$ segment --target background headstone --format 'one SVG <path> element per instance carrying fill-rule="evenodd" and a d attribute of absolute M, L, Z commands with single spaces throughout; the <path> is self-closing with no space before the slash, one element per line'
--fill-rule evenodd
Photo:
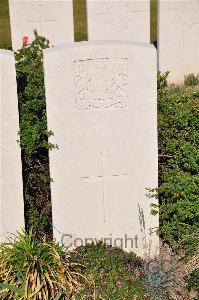
<path fill-rule="evenodd" d="M 143 253 L 140 232 L 138 205 L 144 210 L 147 235 L 150 227 L 158 226 L 157 218 L 150 215 L 150 203 L 158 200 L 146 198 L 146 188 L 157 187 L 158 182 L 157 151 L 156 86 L 156 51 L 154 46 L 134 43 L 105 41 L 103 42 L 83 42 L 50 49 L 44 52 L 44 63 L 48 124 L 55 134 L 51 141 L 58 144 L 59 150 L 50 152 L 50 169 L 53 182 L 51 186 L 54 236 L 58 241 L 62 241 L 63 234 L 70 234 L 64 239 L 65 246 L 70 246 L 70 240 L 90 238 L 123 238 L 123 248 Z M 130 239 L 138 235 L 138 249 L 132 246 L 130 240 L 125 247 L 125 233 Z M 152 253 L 158 246 L 158 238 L 153 236 Z"/>
<path fill-rule="evenodd" d="M 183 83 L 185 75 L 192 73 L 199 74 L 199 0 L 191 0 L 171 1 L 159 0 L 158 17 L 158 50 L 159 70 L 163 72 L 170 70 L 169 81 L 175 83 Z"/>
<path fill-rule="evenodd" d="M 53 46 L 60 45 L 65 43 L 74 41 L 73 15 L 73 11 L 72 0 L 63 0 L 59 1 L 55 0 L 39 0 L 41 1 L 33 0 L 9 0 L 10 21 L 11 25 L 12 46 L 14 50 L 20 49 L 22 46 L 22 40 L 23 36 L 28 36 L 30 41 L 34 39 L 34 29 L 37 29 L 39 35 L 42 35 L 50 40 L 50 45 Z"/>
<path fill-rule="evenodd" d="M 88 40 L 121 40 L 150 43 L 150 0 L 123 1 L 107 0 L 87 0 L 87 7 L 88 29 Z"/>
<path fill-rule="evenodd" d="M 0 108 L 1 118 L 1 128 L 0 132 L 1 138 L 1 147 L 0 151 L 1 163 L 1 184 L 0 207 L 0 241 L 4 240 L 8 236 L 12 233 L 16 233 L 16 230 L 20 230 L 21 227 L 24 227 L 24 214 L 23 195 L 22 176 L 21 153 L 19 145 L 17 144 L 19 125 L 18 107 L 15 62 L 13 53 L 10 51 L 0 50 L 0 72 L 1 104 Z"/>

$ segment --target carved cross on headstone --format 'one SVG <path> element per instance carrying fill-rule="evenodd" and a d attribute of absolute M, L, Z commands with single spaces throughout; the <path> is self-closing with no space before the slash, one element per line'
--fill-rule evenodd
<path fill-rule="evenodd" d="M 44 24 L 55 23 L 56 21 L 57 20 L 49 19 L 45 19 L 45 14 L 43 12 L 43 6 L 41 3 L 39 6 L 39 15 L 38 19 L 34 19 L 28 20 L 28 23 L 32 23 L 35 24 L 33 29 L 36 29 L 38 31 L 39 35 L 44 35 L 45 33 L 43 32 L 43 28 Z"/>
<path fill-rule="evenodd" d="M 184 11 L 186 7 L 186 14 L 184 14 L 180 11 L 183 9 L 183 6 L 180 5 L 178 8 L 179 13 L 178 16 L 182 29 L 182 38 L 183 56 L 183 66 L 188 65 L 189 67 L 190 62 L 190 58 L 189 60 L 190 55 L 195 58 L 196 61 L 197 59 L 197 38 L 195 38 L 195 37 L 199 31 L 198 32 L 199 21 L 198 16 L 199 2 L 195 4 L 195 10 L 191 9 L 190 10 L 188 6 L 185 6 Z M 191 47 L 190 46 L 190 38 L 192 42 Z M 183 4 L 187 4 L 189 3 L 185 3 Z"/>
<path fill-rule="evenodd" d="M 192 6 L 189 6 L 189 3 L 183 2 L 177 5 L 171 6 L 172 7 L 166 9 L 166 11 L 170 14 L 173 10 L 174 14 L 174 18 L 179 20 L 179 23 L 182 29 L 182 33 L 183 45 L 182 44 L 183 50 L 183 61 L 189 61 L 190 51 L 190 45 L 188 41 L 190 39 L 188 39 L 191 34 L 195 36 L 195 32 L 194 29 L 196 29 L 196 26 L 199 26 L 198 10 L 199 8 L 199 1 L 195 3 L 194 10 L 193 7 L 193 3 Z M 193 50 L 193 56 L 195 52 L 196 54 L 194 46 L 195 47 L 196 47 L 197 39 L 194 39 L 195 43 L 195 45 L 191 45 L 191 46 Z M 186 48 L 188 48 L 188 50 L 186 53 Z M 186 14 L 184 13 L 186 10 Z"/>
<path fill-rule="evenodd" d="M 122 180 L 126 179 L 128 174 L 126 173 L 114 174 L 106 175 L 105 168 L 104 156 L 103 152 L 100 152 L 101 170 L 100 175 L 92 176 L 83 176 L 81 177 L 81 181 L 86 183 L 99 181 L 98 182 L 102 184 L 102 199 L 103 203 L 104 219 L 104 223 L 107 223 L 108 221 L 108 215 L 107 202 L 105 192 L 105 184 L 107 181 L 116 180 Z"/>

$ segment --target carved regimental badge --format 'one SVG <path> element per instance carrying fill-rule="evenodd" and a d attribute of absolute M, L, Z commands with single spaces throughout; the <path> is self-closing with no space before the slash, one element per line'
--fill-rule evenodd
<path fill-rule="evenodd" d="M 74 72 L 75 94 L 75 102 L 76 108 L 80 110 L 103 109 L 108 109 L 112 108 L 123 109 L 127 107 L 128 97 L 127 93 L 128 83 L 128 58 L 98 58 L 96 59 L 90 59 L 74 61 Z"/>

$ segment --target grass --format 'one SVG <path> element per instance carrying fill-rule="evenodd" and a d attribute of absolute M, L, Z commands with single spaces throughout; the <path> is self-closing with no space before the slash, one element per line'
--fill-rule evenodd
<path fill-rule="evenodd" d="M 66 251 L 64 247 L 59 245 L 55 241 L 47 242 L 44 241 L 38 242 L 32 232 L 25 232 L 25 230 L 11 238 L 8 242 L 0 244 L 0 300 L 18 300 L 22 299 L 41 300 L 47 300 L 58 299 L 56 295 L 63 295 L 64 299 L 74 293 L 80 282 L 79 279 L 80 275 L 77 271 L 77 267 L 81 269 L 81 266 L 72 260 L 70 254 Z"/>
<path fill-rule="evenodd" d="M 75 41 L 78 41 L 87 40 L 87 34 L 86 11 L 86 0 L 73 0 L 74 16 L 75 37 Z M 10 24 L 9 13 L 8 4 L 8 0 L 0 0 L 0 48 L 4 48 L 6 49 L 11 48 L 11 41 Z M 153 43 L 157 40 L 156 38 L 157 16 L 157 0 L 151 0 L 151 42 Z"/>
<path fill-rule="evenodd" d="M 86 11 L 86 1 L 84 0 L 73 0 L 74 19 L 75 37 L 75 41 L 80 41 L 87 40 L 87 30 Z"/>
<path fill-rule="evenodd" d="M 7 49 L 11 47 L 11 38 L 10 25 L 9 12 L 8 5 L 8 1 L 6 0 L 0 0 L 0 48 L 4 48 Z"/>
<path fill-rule="evenodd" d="M 151 19 L 151 43 L 157 42 L 157 0 L 151 0 L 150 11 L 151 9 L 150 13 Z"/>

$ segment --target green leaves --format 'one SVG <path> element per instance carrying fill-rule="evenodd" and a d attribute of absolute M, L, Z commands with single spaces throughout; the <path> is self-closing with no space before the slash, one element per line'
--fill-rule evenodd
<path fill-rule="evenodd" d="M 20 124 L 20 147 L 29 154 L 35 153 L 43 149 L 52 149 L 56 147 L 56 145 L 48 144 L 48 137 L 52 135 L 52 132 L 48 132 L 47 127 L 46 109 L 43 68 L 43 55 L 42 50 L 48 47 L 45 38 L 37 36 L 31 45 L 25 46 L 15 54 L 15 57 L 17 62 L 16 66 L 17 74 L 18 94 L 19 100 Z"/>
<path fill-rule="evenodd" d="M 4 284 L 0 284 L 0 294 L 6 294 L 10 292 L 15 294 L 15 298 L 16 300 L 21 298 L 22 297 L 23 297 L 24 292 L 23 288 L 19 289 L 21 288 L 17 288 L 13 285 L 6 283 L 2 283 Z M 5 297 L 4 299 L 6 299 Z"/>
<path fill-rule="evenodd" d="M 198 84 L 199 84 L 199 74 L 195 76 L 194 74 L 190 74 L 186 76 L 185 77 L 184 84 L 187 88 L 188 86 L 192 87 Z"/>
<path fill-rule="evenodd" d="M 159 136 L 159 179 L 160 185 L 159 189 L 160 209 L 160 232 L 164 239 L 177 251 L 181 246 L 186 250 L 187 254 L 192 254 L 197 247 L 199 240 L 199 232 L 197 228 L 199 227 L 199 135 L 199 91 L 190 88 L 184 87 L 167 86 L 166 80 L 167 74 L 159 74 L 158 81 L 158 114 Z"/>
<path fill-rule="evenodd" d="M 195 268 L 197 269 L 194 269 L 190 275 L 185 278 L 187 282 L 187 286 L 189 291 L 193 291 L 196 292 L 197 295 L 195 295 L 196 297 L 195 296 L 194 300 L 198 300 L 199 298 L 199 268 Z"/>
<path fill-rule="evenodd" d="M 29 45 L 25 46 L 15 54 L 16 61 L 17 81 L 18 90 L 19 108 L 20 121 L 19 142 L 22 150 L 23 172 L 24 195 L 25 205 L 25 216 L 27 228 L 34 227 L 34 231 L 37 232 L 38 239 L 45 234 L 52 238 L 52 224 L 50 190 L 50 179 L 48 157 L 48 151 L 57 148 L 57 145 L 48 142 L 48 138 L 53 135 L 53 132 L 47 129 L 47 124 L 46 107 L 44 81 L 43 62 L 43 49 L 47 48 L 49 42 L 43 37 L 39 36 L 35 30 L 35 40 Z"/>

